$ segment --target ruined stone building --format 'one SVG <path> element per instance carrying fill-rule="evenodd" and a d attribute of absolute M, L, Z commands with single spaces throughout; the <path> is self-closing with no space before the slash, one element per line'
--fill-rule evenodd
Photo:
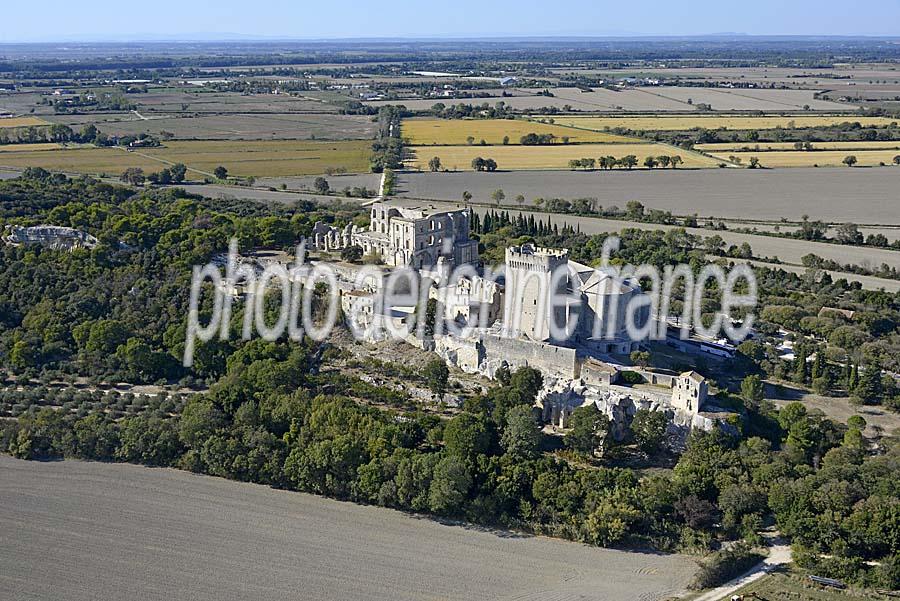
<path fill-rule="evenodd" d="M 37 244 L 63 250 L 72 250 L 78 248 L 92 248 L 98 244 L 98 239 L 92 235 L 82 231 L 67 227 L 51 225 L 42 225 L 27 227 L 11 225 L 7 227 L 3 240 L 10 245 L 28 245 Z"/>
<path fill-rule="evenodd" d="M 386 265 L 394 267 L 411 267 L 417 269 L 432 267 L 442 262 L 449 269 L 459 265 L 476 263 L 478 259 L 478 242 L 470 238 L 470 209 L 431 212 L 421 208 L 407 208 L 383 202 L 374 202 L 370 208 L 370 223 L 368 229 L 348 226 L 341 230 L 319 223 L 315 225 L 312 235 L 312 247 L 322 250 L 332 250 L 353 246 L 359 246 L 365 254 L 378 254 Z"/>

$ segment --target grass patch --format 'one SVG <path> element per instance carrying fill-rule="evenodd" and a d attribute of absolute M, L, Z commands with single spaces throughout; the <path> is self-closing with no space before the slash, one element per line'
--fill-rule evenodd
<path fill-rule="evenodd" d="M 758 599 L 768 601 L 831 601 L 866 600 L 873 601 L 882 600 L 887 601 L 892 598 L 885 595 L 881 595 L 871 590 L 863 590 L 853 589 L 841 590 L 819 586 L 814 584 L 803 575 L 797 572 L 788 571 L 769 574 L 738 590 L 734 594 L 747 596 L 752 593 L 756 593 Z M 730 594 L 722 599 L 730 599 Z"/>

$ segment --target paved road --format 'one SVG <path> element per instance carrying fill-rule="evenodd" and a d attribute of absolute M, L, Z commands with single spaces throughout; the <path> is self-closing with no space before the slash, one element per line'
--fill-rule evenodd
<path fill-rule="evenodd" d="M 380 508 L 359 506 L 306 495 L 176 471 L 128 465 L 75 462 L 30 463 L 0 455 L 0 597 L 13 600 L 74 601 L 105 599 L 153 600 L 186 599 L 205 601 L 310 599 L 318 601 L 486 600 L 525 600 L 604 599 L 620 601 L 650 601 L 677 595 L 694 572 L 693 560 L 681 556 L 629 553 L 599 549 L 552 539 L 489 532 L 443 524 Z"/>

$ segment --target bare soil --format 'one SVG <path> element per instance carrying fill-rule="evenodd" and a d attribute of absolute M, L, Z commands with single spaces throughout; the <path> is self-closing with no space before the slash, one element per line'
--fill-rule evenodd
<path fill-rule="evenodd" d="M 547 538 L 442 523 L 386 509 L 344 503 L 313 496 L 171 470 L 130 465 L 75 462 L 27 462 L 0 455 L 0 529 L 4 539 L 0 551 L 0 584 L 5 598 L 14 600 L 179 599 L 206 601 L 307 599 L 345 601 L 587 599 L 645 600 L 665 598 L 682 592 L 695 569 L 694 561 L 684 556 L 606 550 Z"/>

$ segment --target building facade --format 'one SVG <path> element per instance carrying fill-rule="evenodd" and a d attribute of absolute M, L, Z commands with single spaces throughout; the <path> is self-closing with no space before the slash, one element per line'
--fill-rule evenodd
<path fill-rule="evenodd" d="M 368 229 L 349 226 L 341 230 L 317 222 L 312 233 L 312 247 L 321 250 L 335 250 L 351 246 L 359 246 L 366 255 L 377 254 L 386 265 L 394 267 L 430 268 L 442 263 L 448 268 L 478 262 L 478 242 L 470 238 L 471 215 L 469 209 L 433 212 L 422 208 L 407 208 L 384 202 L 373 202 L 370 208 L 370 223 Z"/>
<path fill-rule="evenodd" d="M 567 249 L 548 249 L 527 244 L 506 249 L 505 282 L 504 325 L 508 334 L 522 336 L 534 341 L 578 342 L 603 353 L 629 353 L 638 348 L 639 342 L 632 339 L 628 333 L 629 318 L 635 327 L 644 326 L 649 318 L 649 304 L 635 303 L 643 294 L 640 287 L 588 266 L 570 260 Z M 550 324 L 555 324 L 559 332 L 554 336 Z"/>

